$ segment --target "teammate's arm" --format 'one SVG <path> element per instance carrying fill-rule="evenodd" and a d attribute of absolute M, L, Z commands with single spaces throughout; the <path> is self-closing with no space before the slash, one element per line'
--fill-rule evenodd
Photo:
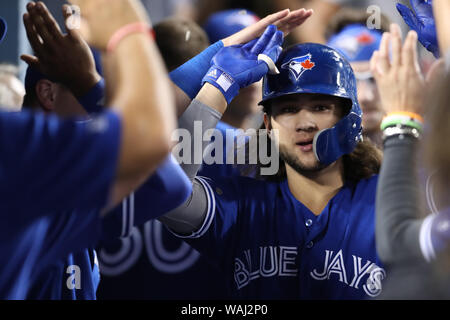
<path fill-rule="evenodd" d="M 420 218 L 419 190 L 415 158 L 417 154 L 418 142 L 417 137 L 407 133 L 386 136 L 384 143 L 384 157 L 377 189 L 376 212 L 376 242 L 378 253 L 381 259 L 386 265 L 420 259 L 430 260 L 437 248 L 443 248 L 442 243 L 450 239 L 449 232 L 441 231 L 436 226 L 446 213 L 440 213 L 436 217 L 430 216 L 424 220 Z M 382 101 L 383 107 L 388 115 L 394 112 L 408 112 L 420 115 L 423 111 L 425 101 L 423 93 L 428 91 L 426 82 L 421 73 L 418 63 L 416 47 L 417 43 L 417 35 L 413 30 L 409 33 L 403 46 L 401 42 L 400 28 L 395 25 L 391 27 L 391 32 L 384 35 L 379 52 L 375 52 L 371 62 L 371 69 L 375 76 Z M 392 47 L 392 62 L 389 57 L 389 43 Z"/>
<path fill-rule="evenodd" d="M 167 74 L 155 44 L 150 40 L 148 34 L 136 33 L 122 39 L 113 52 L 106 55 L 105 71 L 107 88 L 107 103 L 115 111 L 121 115 L 122 125 L 121 145 L 119 153 L 119 161 L 109 207 L 112 207 L 133 190 L 143 183 L 146 179 L 166 157 L 170 150 L 170 136 L 175 127 L 174 103 L 170 91 Z M 137 22 L 150 24 L 141 3 L 133 0 L 108 1 L 98 0 L 94 1 L 74 0 L 73 3 L 80 6 L 81 12 L 89 26 L 89 42 L 95 47 L 105 50 L 109 41 L 116 31 L 125 26 Z"/>
<path fill-rule="evenodd" d="M 450 14 L 450 2 L 443 0 L 433 0 L 433 10 L 436 23 L 437 32 L 439 45 L 441 52 L 442 57 L 450 51 L 450 22 L 448 18 Z"/>
<path fill-rule="evenodd" d="M 170 135 L 175 127 L 175 115 L 166 72 L 158 52 L 148 35 L 143 33 L 133 33 L 121 40 L 113 51 L 106 55 L 105 71 L 108 93 L 107 101 L 113 112 L 107 112 L 83 124 L 75 124 L 71 121 L 60 122 L 56 117 L 33 116 L 28 114 L 1 116 L 3 139 L 18 139 L 13 143 L 2 143 L 2 167 L 9 169 L 3 172 L 4 181 L 12 181 L 8 186 L 4 185 L 1 192 L 10 200 L 9 206 L 18 207 L 25 202 L 33 204 L 35 211 L 97 207 L 106 203 L 112 207 L 142 183 L 168 155 L 170 148 Z M 148 20 L 139 2 L 134 0 L 118 0 L 113 2 L 95 1 L 72 1 L 80 7 L 89 27 L 91 44 L 103 51 L 114 33 L 123 26 L 138 22 L 148 24 Z M 53 37 L 44 29 L 37 29 L 33 39 L 38 45 L 47 45 Z M 38 15 L 45 14 L 44 7 L 40 3 L 31 5 Z M 78 30 L 69 29 L 72 37 L 79 37 Z"/>

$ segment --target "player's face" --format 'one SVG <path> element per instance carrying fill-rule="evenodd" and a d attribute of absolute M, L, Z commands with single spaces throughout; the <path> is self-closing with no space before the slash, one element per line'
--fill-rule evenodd
<path fill-rule="evenodd" d="M 296 94 L 274 100 L 272 104 L 272 114 L 270 119 L 265 115 L 265 124 L 271 129 L 278 129 L 279 138 L 278 136 L 280 154 L 283 160 L 298 172 L 305 172 L 318 171 L 324 168 L 315 157 L 313 150 L 313 140 L 316 134 L 321 130 L 329 128 L 335 125 L 340 119 L 342 115 L 342 100 L 331 96 L 315 94 Z"/>
<path fill-rule="evenodd" d="M 364 62 L 358 62 L 352 63 L 352 68 L 354 69 L 357 82 L 358 100 L 363 111 L 362 124 L 364 133 L 368 134 L 380 131 L 380 127 L 384 114 L 381 107 L 381 103 L 378 90 L 374 79 L 370 72 L 370 64 L 369 60 Z"/>

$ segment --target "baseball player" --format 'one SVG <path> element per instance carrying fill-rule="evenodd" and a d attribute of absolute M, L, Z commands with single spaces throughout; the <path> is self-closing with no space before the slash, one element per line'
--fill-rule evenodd
<path fill-rule="evenodd" d="M 82 248 L 90 247 L 98 239 L 99 233 L 100 212 L 111 207 L 142 182 L 167 155 L 169 141 L 174 115 L 168 92 L 160 80 L 161 70 L 160 59 L 147 35 L 138 34 L 132 39 L 119 38 L 113 54 L 109 53 L 112 65 L 124 67 L 123 73 L 109 80 L 109 84 L 115 87 L 118 94 L 110 103 L 115 106 L 112 111 L 107 111 L 83 123 L 27 112 L 12 114 L 0 113 L 1 143 L 1 224 L 0 249 L 2 256 L 0 263 L 0 297 L 4 299 L 22 299 L 26 297 L 33 275 L 39 268 Z M 103 23 L 111 29 L 91 25 L 91 38 L 102 50 L 116 31 L 131 22 L 147 24 L 145 17 L 133 1 L 125 1 L 109 6 L 103 17 L 111 21 Z M 24 20 L 33 20 L 43 8 L 41 4 L 30 3 Z M 35 44 L 51 43 L 50 34 L 32 34 Z M 137 129 L 135 124 L 141 121 L 147 121 L 147 127 Z M 2 21 L 0 31 L 3 39 L 6 24 Z M 131 20 L 124 21 L 121 17 L 125 10 Z M 156 141 L 149 141 L 148 136 L 156 136 L 155 131 L 160 139 Z M 84 2 L 76 2 L 88 12 Z M 155 95 L 151 97 L 146 94 L 149 90 Z M 78 36 L 74 30 L 70 36 Z M 145 87 L 140 83 L 145 79 Z M 132 60 L 130 55 L 137 55 Z M 95 8 L 97 1 L 90 9 Z"/>
<path fill-rule="evenodd" d="M 270 135 L 279 146 L 279 153 L 284 167 L 280 169 L 277 176 L 262 180 L 240 177 L 208 179 L 197 176 L 198 166 L 186 164 L 181 165 L 193 182 L 193 194 L 188 203 L 159 219 L 176 234 L 184 239 L 221 269 L 235 298 L 257 299 L 362 299 L 377 296 L 382 290 L 381 280 L 386 276 L 375 249 L 374 207 L 379 155 L 373 146 L 362 142 L 361 111 L 356 96 L 356 81 L 351 67 L 344 57 L 331 48 L 317 44 L 296 45 L 281 52 L 282 36 L 274 26 L 269 26 L 260 38 L 244 45 L 224 48 L 213 58 L 210 69 L 203 81 L 204 85 L 187 111 L 179 121 L 181 127 L 193 132 L 193 121 L 202 121 L 203 130 L 214 128 L 229 103 L 241 88 L 261 79 L 270 69 L 273 74 L 265 75 L 263 90 L 264 121 Z"/>
<path fill-rule="evenodd" d="M 195 250 L 171 234 L 157 221 L 149 221 L 144 226 L 133 229 L 129 237 L 118 239 L 105 239 L 99 251 L 99 259 L 102 275 L 102 281 L 99 286 L 98 297 L 108 299 L 186 299 L 222 299 L 227 291 L 223 287 L 223 280 L 204 258 Z M 197 29 L 195 24 L 171 19 L 155 26 L 156 41 L 164 57 L 174 83 L 190 96 L 196 90 L 188 86 L 200 87 L 201 80 L 208 70 L 212 58 L 228 39 L 247 34 L 249 30 L 263 30 L 270 19 L 274 24 L 283 18 L 291 27 L 283 29 L 288 33 L 289 29 L 301 22 L 309 13 L 304 10 L 288 13 L 286 11 L 269 16 L 241 30 L 244 26 L 239 22 L 237 30 L 239 34 L 229 35 L 224 39 L 212 39 L 217 41 L 187 63 L 176 69 L 182 59 L 188 55 L 192 56 L 198 45 L 198 40 L 203 32 Z M 127 203 L 127 208 L 133 207 L 135 212 L 152 210 L 153 202 L 136 199 Z M 225 15 L 231 20 L 228 25 L 233 25 L 249 14 L 239 11 Z M 228 171 L 225 165 L 213 164 L 216 177 Z M 175 94 L 180 97 L 177 101 L 182 102 L 184 93 L 178 89 Z M 187 106 L 177 102 L 177 109 L 184 111 Z M 243 19 L 246 24 L 257 20 L 252 15 L 252 19 Z M 183 45 L 176 45 L 179 41 Z"/>

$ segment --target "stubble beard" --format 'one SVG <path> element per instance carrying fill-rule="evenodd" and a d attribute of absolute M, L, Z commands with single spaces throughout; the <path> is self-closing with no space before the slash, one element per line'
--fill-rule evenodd
<path fill-rule="evenodd" d="M 302 162 L 294 153 L 290 152 L 287 148 L 280 146 L 280 151 L 279 149 L 281 159 L 288 165 L 294 169 L 297 173 L 301 174 L 316 173 L 326 168 L 328 166 L 321 163 L 316 159 L 316 161 L 312 164 L 306 165 L 308 164 L 302 163 Z"/>

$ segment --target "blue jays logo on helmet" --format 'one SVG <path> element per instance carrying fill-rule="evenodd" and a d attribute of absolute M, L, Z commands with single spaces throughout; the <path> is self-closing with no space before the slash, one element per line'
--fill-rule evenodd
<path fill-rule="evenodd" d="M 291 59 L 287 62 L 282 65 L 282 69 L 288 69 L 290 73 L 295 79 L 297 81 L 298 81 L 304 72 L 311 70 L 315 67 L 315 63 L 313 62 L 312 61 L 312 56 L 311 54 L 307 54 L 302 56 L 293 58 Z"/>

